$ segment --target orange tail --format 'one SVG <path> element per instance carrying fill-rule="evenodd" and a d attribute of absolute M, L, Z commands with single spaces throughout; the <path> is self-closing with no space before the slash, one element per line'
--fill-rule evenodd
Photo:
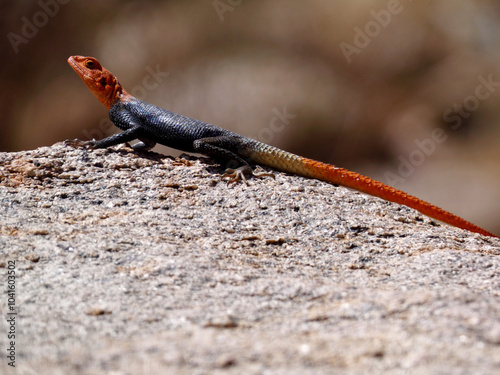
<path fill-rule="evenodd" d="M 492 237 L 499 237 L 453 214 L 438 207 L 404 192 L 362 175 L 361 174 L 310 159 L 302 158 L 303 166 L 306 172 L 306 176 L 348 187 L 383 199 L 389 201 L 408 206 L 417 210 L 423 214 L 453 226 Z"/>

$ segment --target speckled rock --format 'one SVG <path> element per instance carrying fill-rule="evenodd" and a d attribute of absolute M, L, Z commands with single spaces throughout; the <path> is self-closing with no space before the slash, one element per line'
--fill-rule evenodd
<path fill-rule="evenodd" d="M 221 168 L 208 160 L 187 156 L 176 159 L 153 153 L 136 154 L 125 146 L 102 150 L 75 149 L 61 144 L 18 153 L 0 153 L 0 282 L 6 287 L 8 263 L 16 261 L 16 373 L 1 359 L 1 373 L 71 374 L 356 374 L 360 373 L 409 374 L 489 374 L 500 373 L 500 241 L 438 223 L 409 208 L 323 182 L 277 173 L 276 178 L 252 179 L 248 183 L 228 187 L 220 178 Z M 7 323 L 0 323 L 0 347 L 7 348 Z M 6 317 L 7 296 L 0 303 Z"/>

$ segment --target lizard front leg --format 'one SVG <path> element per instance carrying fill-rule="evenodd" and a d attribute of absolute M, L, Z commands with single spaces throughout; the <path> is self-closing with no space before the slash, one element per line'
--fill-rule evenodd
<path fill-rule="evenodd" d="M 66 140 L 65 144 L 75 147 L 79 147 L 104 148 L 115 145 L 128 142 L 138 138 L 144 142 L 136 144 L 132 147 L 136 149 L 145 148 L 145 147 L 141 147 L 144 143 L 146 147 L 152 145 L 150 141 L 147 145 L 144 141 L 145 138 L 142 136 L 143 130 L 140 126 L 136 126 L 122 132 L 115 134 L 101 140 L 94 140 L 83 141 L 78 139 L 70 140 Z"/>

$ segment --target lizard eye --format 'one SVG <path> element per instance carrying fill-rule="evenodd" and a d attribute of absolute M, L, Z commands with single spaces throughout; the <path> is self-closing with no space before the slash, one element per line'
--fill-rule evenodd
<path fill-rule="evenodd" d="M 107 83 L 106 80 L 106 78 L 102 77 L 104 78 L 101 78 L 100 82 L 103 87 L 105 87 Z"/>
<path fill-rule="evenodd" d="M 85 65 L 86 67 L 91 69 L 92 68 L 94 67 L 94 62 L 91 60 L 87 60 L 85 63 Z"/>

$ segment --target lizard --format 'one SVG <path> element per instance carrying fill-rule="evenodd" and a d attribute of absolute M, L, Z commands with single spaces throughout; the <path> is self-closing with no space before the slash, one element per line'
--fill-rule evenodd
<path fill-rule="evenodd" d="M 498 236 L 462 218 L 423 200 L 371 178 L 349 170 L 294 154 L 214 125 L 166 110 L 138 99 L 127 92 L 112 73 L 106 69 L 94 57 L 72 56 L 68 60 L 69 64 L 103 105 L 109 109 L 109 116 L 114 125 L 123 131 L 100 140 L 82 141 L 78 139 L 65 141 L 74 146 L 85 146 L 95 148 L 104 148 L 139 139 L 137 143 L 131 146 L 135 150 L 149 150 L 157 143 L 183 151 L 199 153 L 216 160 L 240 166 L 234 169 L 228 168 L 221 178 L 229 178 L 229 183 L 241 181 L 246 182 L 246 176 L 254 177 L 275 176 L 270 173 L 255 173 L 250 164 L 260 164 L 279 171 L 328 182 L 336 185 L 340 185 L 415 209 L 425 215 L 456 227 L 493 237 Z"/>

